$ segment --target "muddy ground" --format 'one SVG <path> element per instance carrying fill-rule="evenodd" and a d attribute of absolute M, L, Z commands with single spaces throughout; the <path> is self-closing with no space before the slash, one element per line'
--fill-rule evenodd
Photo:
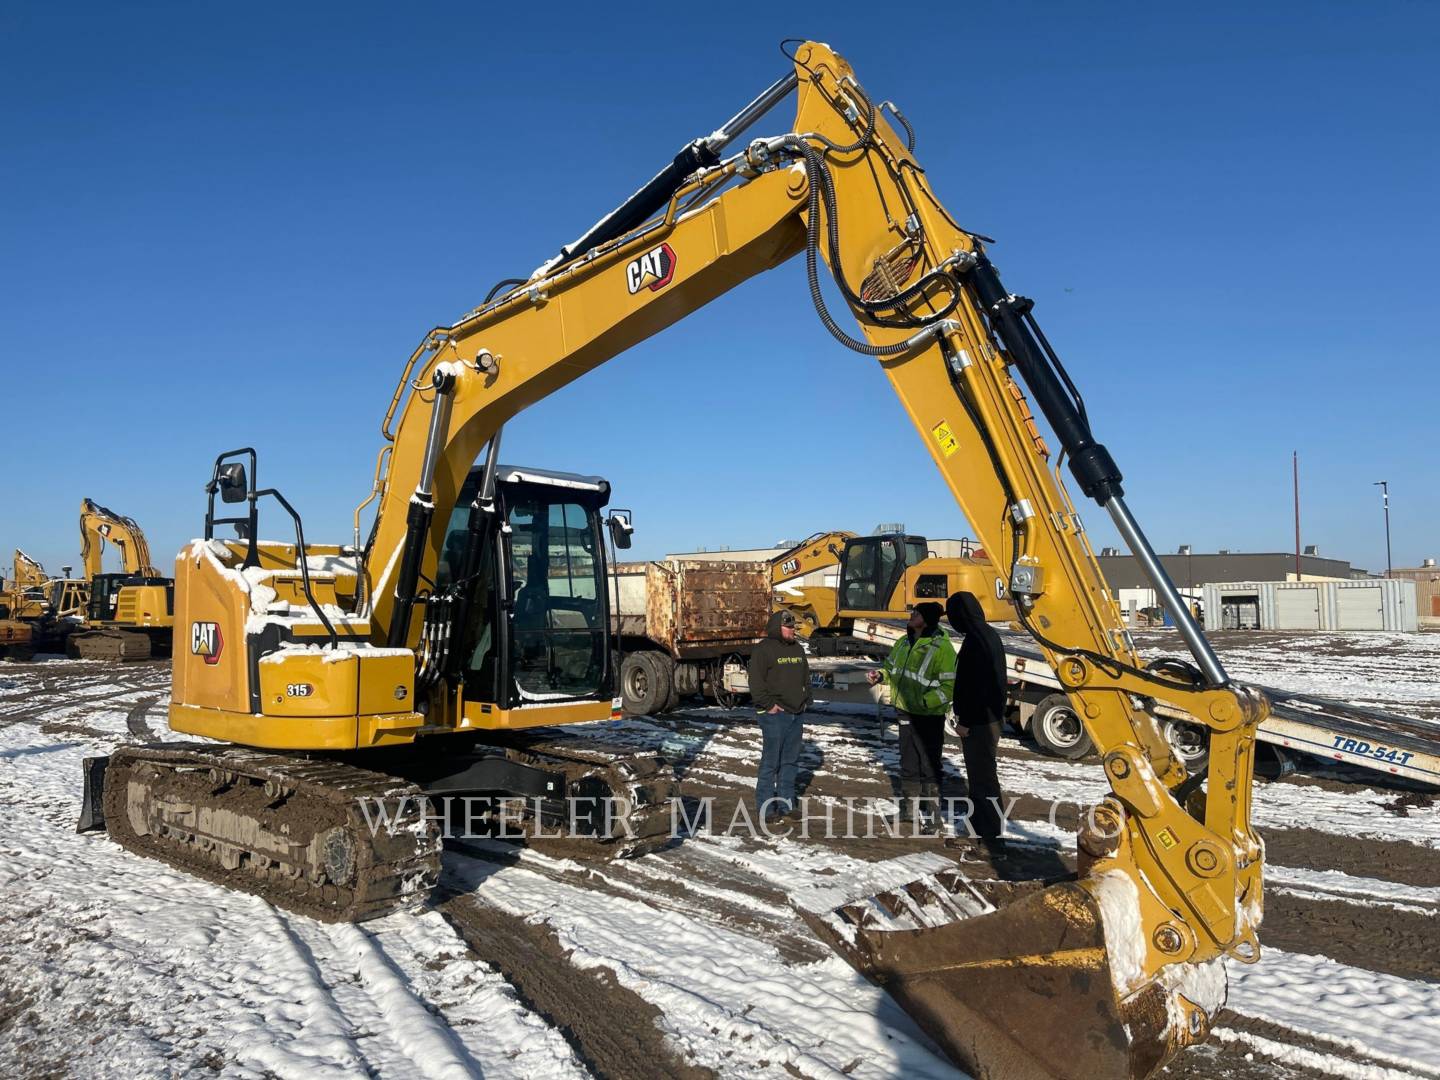
<path fill-rule="evenodd" d="M 787 906 L 787 862 L 801 874 L 826 874 L 827 860 L 875 862 L 911 852 L 937 852 L 962 864 L 971 877 L 1048 876 L 1074 867 L 1068 845 L 1055 839 L 1075 824 L 1079 795 L 1094 789 L 1095 765 L 1060 763 L 1009 734 L 1001 745 L 1002 779 L 1017 801 L 1012 817 L 1023 836 L 998 863 L 968 844 L 924 837 L 827 839 L 793 830 L 782 846 L 763 837 L 725 843 L 685 838 L 641 859 L 602 863 L 581 862 L 490 840 L 450 842 L 441 884 L 431 901 L 477 957 L 501 972 L 524 1004 L 561 1032 L 589 1072 L 605 1077 L 698 1077 L 753 1070 L 737 1044 L 735 1066 L 693 1061 L 682 1043 L 666 1037 L 663 1010 L 602 967 L 574 965 L 570 947 L 549 922 L 504 910 L 491 900 L 485 883 L 515 866 L 556 883 L 669 913 L 767 944 L 789 965 L 812 964 L 828 952 Z M 1318 955 L 1350 968 L 1425 984 L 1440 983 L 1440 947 L 1435 929 L 1440 868 L 1434 795 L 1404 787 L 1358 796 L 1352 779 L 1320 767 L 1262 788 L 1255 797 L 1269 862 L 1279 867 L 1268 884 L 1262 945 L 1289 953 Z M 26 695 L 0 701 L 0 727 L 31 725 L 65 743 L 104 746 L 165 736 L 168 664 L 51 664 L 26 669 Z M 696 702 L 667 716 L 608 725 L 600 741 L 617 751 L 662 752 L 674 765 L 688 799 L 709 801 L 712 827 L 733 820 L 738 802 L 749 802 L 759 747 L 758 729 L 744 710 L 728 712 Z M 1215 1037 L 1167 1067 L 1168 1078 L 1308 1077 L 1394 1073 L 1394 1061 L 1342 1040 L 1329 1039 L 1253 1011 L 1223 1013 Z M 807 719 L 800 784 L 811 805 L 854 805 L 879 810 L 892 795 L 897 752 L 892 729 L 864 709 L 821 705 Z M 87 717 L 102 704 L 124 708 L 124 733 L 93 726 Z M 946 795 L 964 796 L 956 748 L 950 748 Z M 1323 801 L 1329 816 L 1285 810 L 1309 793 Z M 0 1036 L 28 1007 L 14 1000 L 0 1008 Z M 43 1047 L 21 1073 L 42 1076 Z M 573 731 L 559 738 L 594 744 L 594 733 Z M 0 685 L 17 666 L 0 663 Z M 1068 800 L 1052 817 L 1051 796 Z"/>

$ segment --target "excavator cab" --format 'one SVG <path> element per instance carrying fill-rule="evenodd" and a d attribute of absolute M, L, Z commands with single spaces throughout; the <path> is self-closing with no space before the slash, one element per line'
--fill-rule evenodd
<path fill-rule="evenodd" d="M 122 588 L 131 581 L 131 575 L 123 573 L 110 573 L 99 575 L 91 579 L 91 589 L 86 615 L 88 622 L 103 622 L 112 621 L 115 617 L 117 604 Z"/>
<path fill-rule="evenodd" d="M 452 643 L 435 664 L 463 686 L 464 702 L 515 708 L 534 702 L 611 701 L 613 681 L 608 644 L 608 606 L 603 509 L 609 498 L 610 484 L 601 478 L 502 465 L 496 471 L 493 500 L 477 500 L 484 483 L 484 469 L 472 469 L 452 514 L 442 543 L 436 578 L 436 600 L 426 606 L 424 641 L 446 637 Z"/>
<path fill-rule="evenodd" d="M 924 560 L 927 555 L 927 542 L 923 537 L 894 534 L 850 538 L 845 545 L 840 578 L 840 609 L 846 612 L 886 612 L 890 598 L 907 568 Z"/>

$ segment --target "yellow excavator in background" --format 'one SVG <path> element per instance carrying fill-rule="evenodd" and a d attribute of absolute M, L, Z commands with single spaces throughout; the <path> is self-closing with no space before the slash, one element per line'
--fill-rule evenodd
<path fill-rule="evenodd" d="M 798 632 L 823 653 L 825 644 L 849 635 L 857 619 L 904 619 L 915 604 L 928 599 L 943 602 L 955 592 L 971 592 L 980 600 L 988 621 L 1013 620 L 1013 611 L 1003 579 L 990 561 L 963 542 L 961 556 L 932 556 L 926 537 L 897 533 L 878 533 L 862 536 L 844 530 L 815 533 L 771 560 L 774 609 L 787 609 L 796 615 Z M 799 578 L 837 566 L 837 585 L 796 583 Z"/>
<path fill-rule="evenodd" d="M 14 587 L 21 590 L 43 586 L 50 580 L 42 565 L 19 549 L 15 549 L 13 557 L 13 577 L 10 582 Z"/>
<path fill-rule="evenodd" d="M 1083 401 L 1033 318 L 1031 302 L 1003 286 L 981 237 L 955 224 L 914 155 L 915 134 L 894 104 L 870 97 L 845 61 L 821 43 L 798 42 L 792 69 L 728 123 L 692 143 L 623 204 L 527 278 L 503 281 L 480 308 L 427 334 L 406 365 L 384 419 L 369 541 L 347 545 L 307 545 L 300 516 L 275 489 L 258 487 L 253 449 L 223 453 L 212 467 L 204 534 L 177 557 L 176 619 L 186 645 L 175 653 L 171 728 L 225 742 L 123 747 L 88 768 L 85 806 L 123 846 L 322 919 L 364 919 L 418 903 L 438 876 L 439 846 L 423 815 L 421 795 L 522 794 L 541 818 L 617 852 L 643 845 L 673 788 L 664 764 L 600 750 L 608 724 L 546 741 L 545 729 L 611 717 L 616 680 L 607 609 L 605 536 L 627 548 L 630 527 L 603 479 L 500 464 L 501 429 L 512 416 L 748 279 L 802 253 L 817 317 L 843 348 L 871 357 L 902 403 L 964 515 L 1003 574 L 1014 617 L 1039 643 L 1099 751 L 1111 791 L 1083 820 L 1078 878 L 1050 883 L 963 882 L 957 871 L 933 906 L 908 891 L 803 911 L 811 926 L 866 975 L 880 983 L 961 1066 L 977 1076 L 1150 1076 L 1180 1049 L 1203 1039 L 1225 995 L 1224 958 L 1257 959 L 1263 848 L 1250 823 L 1254 735 L 1268 703 L 1228 677 L 1126 506 L 1119 468 L 1091 432 Z M 1105 509 L 1167 606 L 1195 661 L 1142 666 L 1018 382 L 1040 407 L 1082 492 Z M 1187 776 L 1147 708 L 1154 701 L 1176 706 L 1210 728 L 1209 777 Z M 723 156 L 738 136 L 792 91 L 798 104 L 793 128 Z M 272 498 L 294 527 L 294 542 L 259 541 L 258 505 Z M 823 260 L 862 335 L 846 332 L 831 314 L 818 281 Z M 238 540 L 215 535 L 224 524 L 238 525 Z"/>
<path fill-rule="evenodd" d="M 65 647 L 69 656 L 86 659 L 143 660 L 155 655 L 170 655 L 174 621 L 173 579 L 162 576 L 152 562 L 148 544 L 138 523 L 85 497 L 80 509 L 81 559 L 90 591 L 85 613 L 86 629 L 71 634 Z M 103 554 L 107 541 L 120 552 L 123 571 L 104 573 Z"/>
<path fill-rule="evenodd" d="M 0 641 L 6 656 L 13 659 L 29 659 L 34 653 L 64 650 L 71 634 L 80 627 L 89 597 L 89 582 L 68 577 L 70 566 L 62 567 L 66 577 L 51 578 L 38 561 L 15 548 L 12 577 L 0 584 Z"/>

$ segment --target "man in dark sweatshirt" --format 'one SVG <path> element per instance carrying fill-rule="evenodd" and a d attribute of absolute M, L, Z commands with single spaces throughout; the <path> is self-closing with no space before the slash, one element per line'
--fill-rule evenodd
<path fill-rule="evenodd" d="M 947 616 L 953 629 L 964 636 L 957 657 L 953 708 L 956 726 L 961 737 L 969 794 L 973 806 L 971 824 L 976 835 L 983 839 L 1000 838 L 1004 825 L 998 808 L 1004 804 L 997 769 L 997 749 L 1006 708 L 1007 684 L 1005 653 L 998 633 L 987 623 L 980 601 L 970 592 L 956 592 L 947 601 Z"/>
<path fill-rule="evenodd" d="M 749 659 L 748 674 L 750 691 L 763 737 L 762 753 L 757 777 L 756 810 L 761 819 L 790 813 L 795 807 L 796 774 L 802 739 L 802 715 L 812 702 L 808 663 L 804 649 L 796 637 L 794 615 L 789 610 L 772 613 L 768 623 L 766 639 L 756 646 Z"/>

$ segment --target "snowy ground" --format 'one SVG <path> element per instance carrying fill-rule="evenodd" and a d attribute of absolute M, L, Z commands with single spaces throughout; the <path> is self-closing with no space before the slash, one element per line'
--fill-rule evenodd
<path fill-rule="evenodd" d="M 1207 635 L 1222 655 L 1227 671 L 1236 679 L 1253 681 L 1297 693 L 1327 697 L 1411 716 L 1440 719 L 1440 631 L 1415 634 L 1354 632 L 1314 633 L 1270 631 L 1218 631 Z M 1135 636 L 1141 647 L 1185 654 L 1175 630 L 1138 631 Z"/>
<path fill-rule="evenodd" d="M 0 841 L 0 1067 L 7 1076 L 449 1077 L 677 1076 L 958 1077 L 893 1003 L 825 949 L 791 911 L 786 895 L 801 887 L 876 877 L 884 860 L 938 850 L 935 841 L 696 838 L 634 861 L 595 865 L 482 840 L 448 852 L 441 886 L 428 910 L 354 927 L 329 927 L 190 879 L 74 829 L 82 758 L 122 742 L 164 737 L 169 667 L 58 662 L 0 665 L 0 801 L 8 820 Z M 1172 1063 L 1168 1077 L 1440 1077 L 1440 821 L 1431 796 L 1346 784 L 1324 770 L 1260 788 L 1254 814 L 1269 846 L 1265 954 L 1257 967 L 1231 966 L 1229 1006 L 1210 1042 Z M 1429 678 L 1398 679 L 1396 651 L 1431 649 L 1430 640 L 1328 634 L 1301 647 L 1221 643 L 1233 671 L 1270 684 L 1323 693 L 1315 682 L 1372 673 L 1349 686 L 1368 700 L 1440 708 L 1433 658 Z M 606 726 L 608 740 L 667 753 L 689 793 L 712 797 L 723 815 L 753 782 L 758 738 L 743 714 L 696 706 L 669 717 Z M 802 761 L 808 796 L 885 809 L 896 745 L 865 711 L 830 706 L 811 717 Z M 1000 763 L 1028 860 L 1064 866 L 1073 814 L 1047 821 L 1050 799 L 1091 803 L 1105 787 L 1098 765 L 1047 760 L 1007 738 Z"/>

